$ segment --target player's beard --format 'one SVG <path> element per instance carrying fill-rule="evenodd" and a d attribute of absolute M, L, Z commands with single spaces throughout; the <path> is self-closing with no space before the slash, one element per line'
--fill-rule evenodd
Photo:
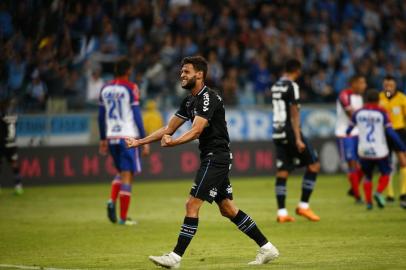
<path fill-rule="evenodd" d="M 195 76 L 190 79 L 186 81 L 188 82 L 186 84 L 181 87 L 188 90 L 192 90 L 195 87 L 196 83 L 196 78 Z"/>

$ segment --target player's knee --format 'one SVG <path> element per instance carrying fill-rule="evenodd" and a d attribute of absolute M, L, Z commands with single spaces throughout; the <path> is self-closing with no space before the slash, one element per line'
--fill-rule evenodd
<path fill-rule="evenodd" d="M 222 216 L 227 218 L 231 218 L 235 217 L 237 213 L 237 212 L 233 210 L 235 209 L 229 208 L 220 208 L 220 212 Z"/>
<path fill-rule="evenodd" d="M 358 166 L 358 162 L 355 160 L 349 160 L 348 163 L 348 169 L 351 170 L 356 169 Z"/>
<path fill-rule="evenodd" d="M 405 168 L 406 166 L 406 157 L 403 153 L 399 155 L 398 158 L 399 165 L 401 168 Z"/>
<path fill-rule="evenodd" d="M 187 216 L 196 217 L 197 217 L 199 210 L 200 206 L 201 205 L 193 200 L 194 199 L 189 199 L 186 203 L 185 205 Z"/>
<path fill-rule="evenodd" d="M 289 172 L 286 170 L 278 170 L 276 174 L 276 177 L 279 178 L 287 178 L 289 176 Z"/>
<path fill-rule="evenodd" d="M 222 216 L 228 218 L 233 218 L 237 215 L 238 211 L 238 207 L 237 209 L 233 204 L 221 204 L 223 205 L 219 205 L 219 209 Z"/>
<path fill-rule="evenodd" d="M 308 170 L 314 173 L 318 173 L 320 170 L 320 162 L 315 162 L 317 163 L 314 163 L 308 166 Z"/>

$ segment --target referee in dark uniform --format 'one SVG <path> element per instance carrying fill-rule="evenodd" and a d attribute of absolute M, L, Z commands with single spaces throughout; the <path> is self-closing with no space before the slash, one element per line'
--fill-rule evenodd
<path fill-rule="evenodd" d="M 233 201 L 232 188 L 229 179 L 229 173 L 232 161 L 232 156 L 229 146 L 229 137 L 226 124 L 223 100 L 217 93 L 203 84 L 207 73 L 207 62 L 202 56 L 184 58 L 181 65 L 181 85 L 191 93 L 184 99 L 175 115 L 171 118 L 167 126 L 156 131 L 147 137 L 139 140 L 131 138 L 126 140 L 129 147 L 134 147 L 160 140 L 163 147 L 170 147 L 189 142 L 199 138 L 199 147 L 201 154 L 201 164 L 190 192 L 189 198 L 186 204 L 186 215 L 180 231 L 177 243 L 173 251 L 162 256 L 150 256 L 149 259 L 156 264 L 169 268 L 178 268 L 182 257 L 198 228 L 198 222 L 199 210 L 205 200 L 211 204 L 214 200 L 219 207 L 220 213 L 237 225 L 239 229 L 255 241 L 260 248 L 255 260 L 249 264 L 265 264 L 278 257 L 279 252 L 266 238 L 260 231 L 252 218 L 236 207 Z M 170 136 L 187 120 L 192 121 L 192 128 L 175 139 Z"/>

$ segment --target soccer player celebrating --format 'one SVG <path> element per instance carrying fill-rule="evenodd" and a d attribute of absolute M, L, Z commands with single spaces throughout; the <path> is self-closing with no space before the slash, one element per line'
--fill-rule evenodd
<path fill-rule="evenodd" d="M 317 176 L 320 169 L 320 164 L 318 160 L 317 155 L 310 144 L 301 132 L 300 123 L 300 94 L 299 87 L 295 81 L 301 74 L 301 63 L 297 60 L 293 59 L 286 62 L 283 76 L 271 87 L 273 114 L 273 141 L 276 149 L 277 161 L 276 163 L 277 169 L 275 189 L 278 208 L 277 215 L 277 221 L 281 223 L 296 221 L 293 217 L 289 216 L 285 205 L 286 193 L 287 195 L 286 183 L 290 172 L 296 167 L 301 167 L 306 166 L 306 171 L 303 177 L 301 199 L 296 211 L 297 214 L 303 216 L 312 221 L 318 221 L 321 219 L 309 208 L 309 200 L 314 188 Z"/>
<path fill-rule="evenodd" d="M 379 92 L 375 90 L 369 90 L 366 95 L 366 103 L 363 108 L 355 112 L 352 117 L 352 121 L 347 131 L 348 135 L 355 126 L 359 128 L 358 154 L 360 158 L 361 167 L 365 175 L 364 184 L 364 190 L 367 209 L 372 209 L 372 176 L 374 167 L 377 166 L 381 174 L 374 197 L 379 207 L 383 208 L 385 204 L 385 200 L 382 194 L 388 183 L 391 170 L 389 158 L 389 150 L 386 138 L 387 134 L 399 150 L 403 152 L 406 150 L 406 146 L 397 134 L 392 128 L 392 126 L 386 113 L 382 108 L 378 106 L 379 100 Z"/>
<path fill-rule="evenodd" d="M 362 170 L 359 166 L 357 153 L 358 135 L 358 129 L 354 128 L 350 134 L 346 134 L 353 113 L 364 105 L 362 96 L 367 86 L 365 78 L 360 75 L 354 75 L 350 80 L 350 88 L 340 92 L 336 105 L 337 114 L 337 118 L 335 132 L 339 149 L 339 151 L 342 161 L 346 162 L 348 166 L 348 171 L 347 176 L 351 187 L 348 193 L 349 195 L 354 196 L 357 202 L 361 202 L 360 194 L 356 192 L 359 188 L 359 185 L 363 176 Z"/>
<path fill-rule="evenodd" d="M 12 100 L 8 99 L 5 99 L 0 102 L 0 169 L 1 167 L 1 163 L 4 156 L 10 165 L 14 176 L 14 193 L 17 195 L 23 195 L 23 189 L 18 158 L 16 139 L 16 129 L 17 115 L 13 113 L 11 108 Z"/>
<path fill-rule="evenodd" d="M 116 202 L 118 195 L 120 202 L 120 218 L 118 223 L 124 225 L 135 225 L 134 221 L 127 217 L 131 195 L 131 185 L 135 173 L 141 172 L 140 153 L 139 148 L 128 149 L 124 139 L 128 137 L 141 138 L 145 136 L 145 133 L 139 105 L 139 90 L 136 84 L 130 82 L 129 77 L 131 73 L 131 65 L 129 61 L 125 60 L 119 60 L 115 65 L 115 79 L 105 84 L 100 91 L 100 101 L 98 122 L 99 122 L 100 139 L 99 152 L 105 155 L 109 151 L 113 158 L 116 169 L 119 173 L 112 182 L 111 195 L 107 205 L 107 211 L 109 220 L 114 223 L 117 223 L 116 210 Z M 149 145 L 144 145 L 142 155 L 149 155 Z"/>
<path fill-rule="evenodd" d="M 392 123 L 393 128 L 405 144 L 406 142 L 406 96 L 397 90 L 396 82 L 394 76 L 385 76 L 383 83 L 383 90 L 380 94 L 380 105 L 385 108 Z M 400 206 L 406 209 L 406 155 L 397 148 L 395 143 L 388 137 L 389 148 L 395 151 L 400 165 Z M 392 173 L 390 179 L 388 186 L 387 193 L 387 201 L 394 201 L 394 192 L 392 182 Z M 396 162 L 392 162 L 393 168 L 396 168 Z M 395 161 L 395 157 L 391 160 Z"/>
<path fill-rule="evenodd" d="M 160 140 L 163 147 L 171 147 L 199 139 L 199 144 L 201 164 L 195 178 L 195 182 L 191 189 L 189 198 L 186 204 L 186 214 L 179 235 L 177 243 L 173 251 L 162 256 L 150 256 L 149 259 L 156 264 L 168 268 L 178 268 L 183 254 L 197 231 L 199 218 L 199 210 L 205 200 L 211 204 L 214 200 L 219 208 L 221 215 L 230 219 L 240 230 L 257 243 L 260 248 L 255 260 L 249 264 L 265 264 L 278 257 L 279 252 L 267 239 L 261 232 L 252 218 L 241 210 L 237 208 L 233 201 L 232 189 L 229 178 L 229 171 L 231 167 L 232 157 L 229 146 L 229 138 L 225 118 L 225 111 L 222 98 L 214 91 L 205 85 L 204 81 L 207 74 L 207 62 L 202 56 L 185 57 L 181 64 L 181 86 L 191 92 L 182 102 L 179 109 L 170 120 L 167 126 L 156 131 L 143 139 L 127 139 L 127 144 L 130 148 Z M 192 121 L 192 128 L 175 139 L 171 136 L 186 120 Z"/>

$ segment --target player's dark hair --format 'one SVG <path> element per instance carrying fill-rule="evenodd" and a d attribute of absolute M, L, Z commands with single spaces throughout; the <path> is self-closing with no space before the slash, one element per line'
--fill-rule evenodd
<path fill-rule="evenodd" d="M 302 66 L 300 61 L 296 59 L 289 59 L 289 60 L 285 62 L 284 69 L 285 72 L 289 73 L 297 71 L 301 69 L 301 65 Z"/>
<path fill-rule="evenodd" d="M 183 58 L 181 63 L 181 67 L 182 67 L 186 64 L 191 64 L 196 71 L 202 71 L 203 73 L 203 77 L 205 80 L 208 68 L 208 64 L 205 58 L 201 56 L 192 56 Z"/>
<path fill-rule="evenodd" d="M 379 91 L 375 89 L 373 89 L 366 91 L 366 92 L 364 97 L 366 102 L 371 103 L 375 103 L 379 102 Z"/>
<path fill-rule="evenodd" d="M 119 59 L 115 64 L 114 68 L 114 72 L 115 76 L 122 76 L 126 75 L 126 74 L 131 68 L 131 62 L 126 59 Z"/>
<path fill-rule="evenodd" d="M 364 78 L 364 76 L 360 74 L 356 74 L 352 76 L 351 77 L 349 80 L 350 85 L 351 84 L 353 83 L 359 79 Z"/>
<path fill-rule="evenodd" d="M 392 75 L 389 74 L 385 76 L 384 79 L 385 80 L 395 81 L 396 83 L 396 78 Z"/>

